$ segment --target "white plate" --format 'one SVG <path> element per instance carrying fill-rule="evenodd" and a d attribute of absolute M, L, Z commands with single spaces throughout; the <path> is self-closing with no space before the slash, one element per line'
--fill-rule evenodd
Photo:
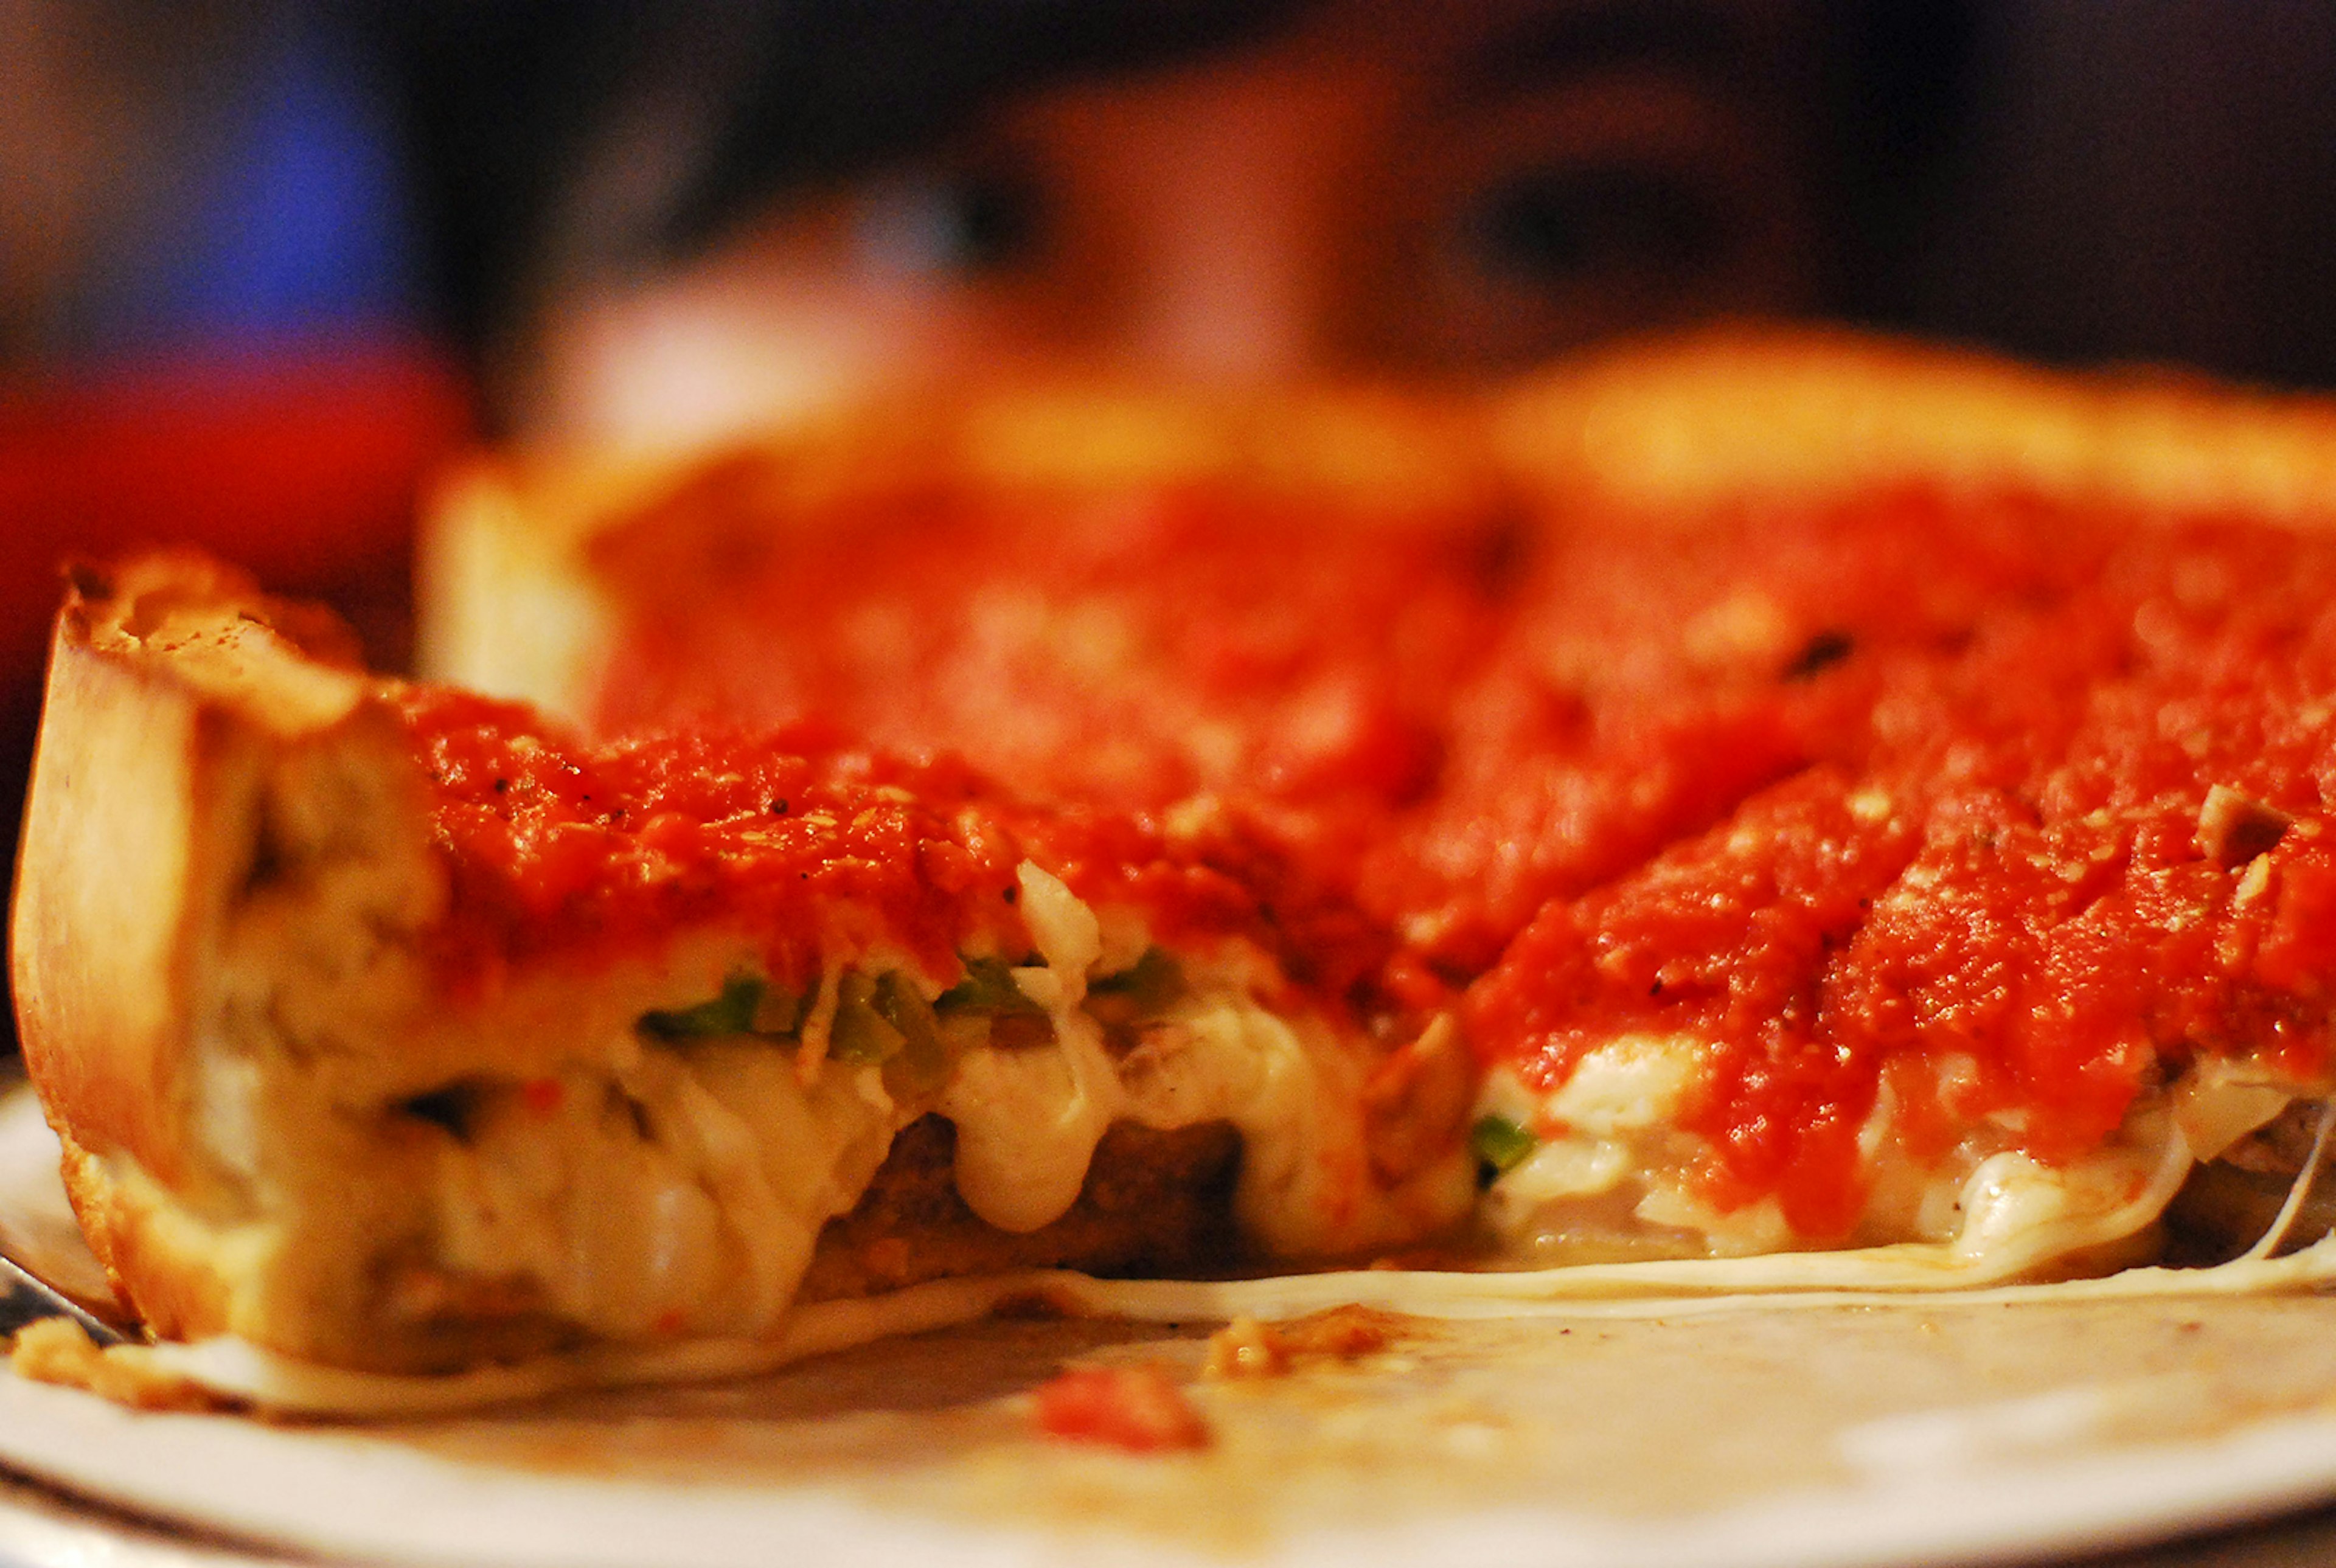
<path fill-rule="evenodd" d="M 1816 1309 L 1609 1322 L 1436 1325 L 1371 1363 L 1265 1385 L 1199 1385 L 1218 1442 L 1202 1456 L 1138 1457 L 1049 1441 L 1030 1431 L 1023 1390 L 1066 1359 L 1195 1363 L 1199 1335 L 1081 1323 L 999 1323 L 852 1352 L 745 1384 L 591 1397 L 512 1412 L 378 1427 L 285 1427 L 229 1417 L 134 1414 L 71 1391 L 0 1378 L 0 1459 L 69 1489 L 166 1519 L 284 1549 L 416 1563 L 609 1565 L 1126 1563 L 1557 1565 L 1946 1564 L 2135 1544 L 2336 1497 L 2336 1300 Z"/>

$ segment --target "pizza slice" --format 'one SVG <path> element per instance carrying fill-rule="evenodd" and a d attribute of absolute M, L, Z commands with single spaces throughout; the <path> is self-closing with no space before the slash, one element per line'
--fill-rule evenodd
<path fill-rule="evenodd" d="M 2292 1245 L 2328 1229 L 2324 1204 L 2305 1210 L 2336 1069 L 2336 773 L 2335 421 L 2318 406 L 2178 385 L 2080 380 L 1847 339 L 1719 339 L 1610 357 L 1519 393 L 1503 412 L 1512 467 L 1537 497 L 1549 541 L 1492 672 L 1464 697 L 1445 792 L 1397 833 L 1366 881 L 1376 912 L 1450 962 L 1483 961 L 1463 1016 L 1489 1072 L 1479 1138 L 1494 1178 L 1485 1219 L 1520 1259 L 1697 1257 L 1924 1242 L 1963 1281 Z"/>
<path fill-rule="evenodd" d="M 1144 1273 L 1368 1254 L 1449 1228 L 1472 1200 L 1464 1116 L 1473 1076 L 1450 1019 L 1352 999 L 1361 955 L 1278 929 L 1251 887 L 1134 817 L 1030 804 L 955 761 L 898 759 L 820 732 L 706 726 L 594 745 L 523 706 L 365 675 L 334 624 L 200 560 L 166 556 L 79 577 L 59 624 L 14 919 L 14 979 L 27 1065 L 66 1149 L 66 1178 L 87 1232 L 131 1304 L 164 1338 L 232 1336 L 298 1361 L 386 1372 L 437 1371 L 582 1347 L 772 1337 L 805 1297 L 861 1295 L 940 1275 L 1050 1264 Z"/>

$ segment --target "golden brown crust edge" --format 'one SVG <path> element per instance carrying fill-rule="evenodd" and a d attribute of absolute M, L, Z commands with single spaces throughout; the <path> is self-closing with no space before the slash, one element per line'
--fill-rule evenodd
<path fill-rule="evenodd" d="M 84 1233 L 115 1286 L 118 1299 L 133 1306 L 141 1323 L 158 1338 L 194 1339 L 228 1332 L 232 1326 L 231 1290 L 209 1247 L 183 1242 L 172 1211 L 156 1203 L 153 1191 L 141 1192 L 116 1179 L 68 1133 L 60 1133 L 63 1154 L 61 1169 L 66 1190 Z"/>
<path fill-rule="evenodd" d="M 191 557 L 151 557 L 115 575 L 77 571 L 54 633 L 44 707 L 16 874 L 10 940 L 12 987 L 26 1068 L 64 1145 L 67 1193 L 107 1271 L 151 1321 L 192 1334 L 224 1328 L 224 1296 L 212 1264 L 173 1242 L 151 1193 L 133 1193 L 113 1177 L 102 1155 L 124 1154 L 170 1192 L 198 1190 L 205 1180 L 189 1115 L 198 954 L 219 920 L 219 897 L 249 853 L 261 755 L 273 739 L 338 722 L 357 703 L 363 682 L 337 667 L 346 648 L 334 627 L 303 608 L 268 601 L 243 577 Z M 189 660 L 176 638 L 189 611 L 216 616 L 233 605 L 246 631 L 214 637 Z M 288 684 L 277 677 L 296 664 L 308 673 Z M 296 630 L 299 642 L 269 623 L 271 616 Z M 154 656 L 167 643 L 174 656 L 168 666 Z"/>
<path fill-rule="evenodd" d="M 1104 377 L 1033 377 L 964 388 L 900 390 L 678 451 L 610 451 L 564 445 L 476 453 L 447 471 L 424 510 L 417 559 L 417 658 L 424 675 L 579 717 L 589 707 L 627 598 L 600 559 L 610 541 L 630 533 L 805 528 L 897 500 L 957 492 L 1023 498 L 1040 511 L 1074 498 L 1149 485 L 1225 486 L 1244 494 L 1321 501 L 1350 526 L 1408 526 L 1475 519 L 1495 505 L 1500 489 L 1474 403 L 1364 384 L 1247 390 L 1134 384 Z"/>
<path fill-rule="evenodd" d="M 2059 499 L 2104 501 L 2155 514 L 2223 511 L 2289 522 L 2336 521 L 2336 402 L 2222 385 L 2195 375 L 2140 367 L 2078 372 L 2048 370 L 1977 351 L 1832 328 L 1737 326 L 1616 344 L 1527 378 L 1494 396 L 1489 424 L 1502 469 L 1545 508 L 1603 506 L 1689 514 L 1724 497 L 1767 493 L 1821 494 L 1908 480 L 1960 487 L 2020 489 Z"/>
<path fill-rule="evenodd" d="M 180 1173 L 186 1163 L 172 1107 L 189 1047 L 186 1036 L 200 871 L 195 827 L 210 770 L 200 703 L 184 691 L 146 677 L 90 648 L 76 601 L 59 622 L 46 689 L 46 723 L 36 756 L 17 872 L 11 943 L 12 981 L 24 1057 L 54 1125 L 102 1146 L 131 1146 L 160 1172 Z"/>

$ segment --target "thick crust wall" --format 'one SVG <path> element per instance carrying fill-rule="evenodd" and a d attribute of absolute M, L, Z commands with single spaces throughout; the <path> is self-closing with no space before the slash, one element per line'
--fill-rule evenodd
<path fill-rule="evenodd" d="M 2336 412 L 2322 399 L 2250 392 L 2164 370 L 2057 373 L 1978 353 L 1830 330 L 1739 328 L 1616 345 L 1519 384 L 1495 398 L 1490 425 L 1501 468 L 1551 511 L 1621 506 L 1683 521 L 1718 501 L 1771 493 L 1820 496 L 1906 482 L 2120 503 L 2143 515 L 2228 511 L 2254 519 L 2295 521 L 2336 517 Z"/>
<path fill-rule="evenodd" d="M 241 578 L 201 562 L 149 561 L 120 582 L 86 576 L 75 580 L 56 629 L 14 904 L 11 971 L 25 1059 L 55 1122 L 87 1146 L 131 1150 L 158 1179 L 175 1186 L 194 1177 L 183 1129 L 199 951 L 220 929 L 220 896 L 248 868 L 257 850 L 257 800 L 273 754 L 353 721 L 364 691 L 362 677 L 318 659 L 295 638 L 305 633 L 333 655 L 341 652 L 321 631 L 297 624 L 290 634 L 262 618 L 264 599 Z M 217 607 L 229 597 L 248 609 L 244 619 L 220 618 Z"/>
<path fill-rule="evenodd" d="M 282 846 L 269 844 L 263 803 L 288 761 L 305 751 L 388 743 L 388 731 L 364 706 L 365 681 L 350 667 L 348 638 L 327 617 L 265 599 L 241 576 L 189 557 L 143 560 L 119 579 L 79 575 L 57 624 L 15 897 L 11 947 L 14 991 L 26 1066 L 65 1145 L 67 1186 L 92 1242 L 121 1286 L 152 1322 L 181 1334 L 221 1330 L 236 1261 L 183 1222 L 189 1211 L 225 1215 L 239 1206 L 238 1174 L 221 1168 L 199 1138 L 198 1031 L 214 980 L 203 956 L 219 950 L 231 900 Z"/>
<path fill-rule="evenodd" d="M 1494 503 L 1498 489 L 1475 410 L 1461 400 L 1423 399 L 1368 386 L 1231 394 L 1080 380 L 1004 384 L 967 392 L 904 392 L 682 453 L 551 448 L 475 456 L 448 472 L 424 518 L 418 569 L 418 660 L 426 676 L 579 716 L 588 707 L 633 584 L 676 584 L 686 593 L 723 561 L 729 530 L 762 535 L 958 492 L 1011 498 L 1038 517 L 1147 486 L 1221 486 L 1246 494 L 1319 501 L 1347 524 L 1417 526 L 1424 519 L 1473 520 Z M 655 561 L 639 559 L 644 539 L 659 552 Z"/>

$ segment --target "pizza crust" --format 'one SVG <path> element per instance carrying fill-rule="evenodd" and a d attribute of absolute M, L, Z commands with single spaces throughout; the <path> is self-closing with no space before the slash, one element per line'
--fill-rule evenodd
<path fill-rule="evenodd" d="M 66 1140 L 65 1177 L 78 1213 L 112 1277 L 174 1333 L 224 1332 L 240 1273 L 237 1261 L 175 1220 L 180 1204 L 159 1200 L 162 1191 L 184 1193 L 194 1209 L 228 1213 L 238 1206 L 239 1183 L 189 1111 L 203 1092 L 194 1075 L 205 974 L 198 955 L 225 942 L 229 919 L 225 898 L 253 877 L 271 771 L 311 750 L 380 753 L 391 740 L 387 727 L 364 707 L 364 679 L 341 662 L 347 647 L 323 621 L 289 610 L 276 626 L 258 618 L 219 622 L 203 608 L 219 594 L 248 591 L 239 576 L 175 557 L 151 561 L 113 581 L 83 576 L 61 619 L 52 657 L 47 726 L 35 766 L 18 877 L 12 941 L 19 1027 L 28 1069 L 43 1084 L 49 1117 Z"/>
<path fill-rule="evenodd" d="M 2052 498 L 2118 503 L 2144 516 L 2227 511 L 2253 519 L 2325 526 L 2336 517 L 2336 413 L 2321 398 L 2245 391 L 2170 370 L 2052 373 L 1994 355 L 1835 329 L 1740 326 L 1606 346 L 1504 390 L 1494 401 L 1490 427 L 1498 467 L 1555 518 L 1583 517 L 1626 506 L 1651 526 L 1690 526 L 1716 502 L 1779 493 L 1809 500 L 1911 481 L 1973 491 L 2020 490 Z"/>
<path fill-rule="evenodd" d="M 424 510 L 417 565 L 417 665 L 427 677 L 535 703 L 550 712 L 589 722 L 611 648 L 639 589 L 698 592 L 717 579 L 725 555 L 789 533 L 957 492 L 1009 498 L 1040 514 L 1071 516 L 1108 507 L 1132 491 L 1215 487 L 1270 502 L 1296 500 L 1356 529 L 1467 528 L 1498 506 L 1504 482 L 1492 464 L 1475 404 L 1363 386 L 1206 392 L 1080 378 L 998 383 L 975 388 L 902 394 L 740 437 L 715 452 L 555 447 L 475 453 L 449 470 Z"/>

